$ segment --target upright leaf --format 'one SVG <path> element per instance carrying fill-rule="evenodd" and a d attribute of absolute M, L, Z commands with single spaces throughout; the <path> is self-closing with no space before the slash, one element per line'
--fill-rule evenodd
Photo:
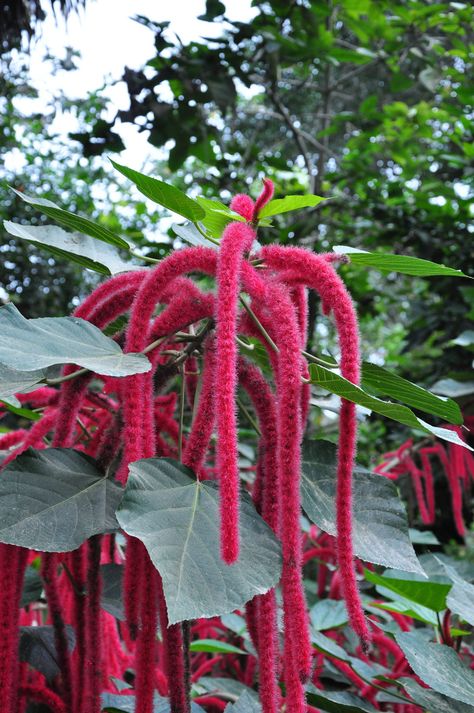
<path fill-rule="evenodd" d="M 101 473 L 92 458 L 82 453 L 69 449 L 54 448 L 43 450 L 30 450 L 18 457 L 6 467 L 0 480 L 0 542 L 46 552 L 64 552 L 74 550 L 93 535 L 117 529 L 115 513 L 123 493 L 122 488 Z"/>
<path fill-rule="evenodd" d="M 170 623 L 197 618 L 216 616 L 239 609 L 254 596 L 266 592 L 278 583 L 281 567 L 280 546 L 273 533 L 256 511 L 248 495 L 241 493 L 241 548 L 239 560 L 230 567 L 221 560 L 219 542 L 219 499 L 217 483 L 210 481 L 196 481 L 189 470 L 175 461 L 166 458 L 142 460 L 132 464 L 123 501 L 116 515 L 124 530 L 144 543 L 153 562 L 162 577 Z"/>
<path fill-rule="evenodd" d="M 132 181 L 137 187 L 140 192 L 156 203 L 184 217 L 193 222 L 201 220 L 205 217 L 205 210 L 200 206 L 198 202 L 190 198 L 180 190 L 172 185 L 157 179 L 149 177 L 137 171 L 117 163 L 111 160 L 112 165 L 121 173 Z"/>
<path fill-rule="evenodd" d="M 103 334 L 99 329 L 87 321 L 74 317 L 25 319 L 13 304 L 10 303 L 0 308 L 0 363 L 14 370 L 33 371 L 57 364 L 75 364 L 100 374 L 119 377 L 149 371 L 151 364 L 145 355 L 132 353 L 124 354 L 117 343 Z"/>
<path fill-rule="evenodd" d="M 371 473 L 357 467 L 354 474 L 353 529 L 355 555 L 366 561 L 392 568 L 415 572 L 423 571 L 416 557 L 409 535 L 405 510 L 394 485 L 389 479 Z M 303 508 L 310 519 L 322 529 L 332 535 L 336 535 L 335 499 L 336 485 L 336 447 L 328 441 L 305 441 L 303 451 L 302 476 L 302 500 Z"/>
<path fill-rule="evenodd" d="M 281 199 L 274 199 L 265 205 L 260 213 L 259 218 L 264 218 L 285 213 L 291 211 L 298 210 L 303 208 L 314 207 L 326 199 L 322 197 L 314 195 L 291 195 Z"/>

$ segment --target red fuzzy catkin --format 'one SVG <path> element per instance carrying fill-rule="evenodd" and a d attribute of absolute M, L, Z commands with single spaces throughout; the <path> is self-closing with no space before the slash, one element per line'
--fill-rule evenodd
<path fill-rule="evenodd" d="M 263 189 L 261 193 L 255 202 L 252 217 L 252 223 L 257 224 L 259 219 L 259 215 L 263 207 L 272 199 L 274 192 L 274 184 L 270 179 L 264 178 L 263 181 Z"/>
<path fill-rule="evenodd" d="M 217 427 L 216 461 L 219 478 L 221 533 L 221 556 L 226 563 L 232 564 L 239 558 L 239 476 L 237 454 L 237 421 L 235 405 L 237 382 L 236 368 L 237 362 L 237 322 L 241 267 L 244 253 L 250 249 L 256 233 L 249 225 L 241 223 L 231 223 L 224 231 L 219 250 L 217 272 L 216 338 L 217 350 L 217 362 L 215 378 Z"/>
<path fill-rule="evenodd" d="M 324 302 L 333 312 L 338 333 L 341 356 L 341 372 L 344 377 L 356 384 L 360 382 L 360 365 L 359 340 L 357 318 L 352 301 L 342 281 L 329 262 L 322 257 L 300 248 L 286 247 L 271 245 L 262 248 L 261 255 L 269 267 L 279 270 L 286 270 L 290 268 L 295 271 L 295 281 L 298 280 L 319 293 Z M 338 560 L 350 622 L 367 650 L 370 634 L 362 608 L 354 566 L 354 556 L 352 538 L 352 474 L 356 450 L 357 426 L 355 404 L 342 398 L 340 416 L 340 431 L 338 453 L 336 509 L 338 538 L 337 542 Z"/>
<path fill-rule="evenodd" d="M 83 713 L 101 713 L 101 642 L 100 638 L 101 628 L 101 598 L 102 582 L 99 570 L 101 555 L 101 548 L 102 536 L 96 535 L 88 540 L 87 585 L 87 589 L 85 613 L 85 660 L 86 674 L 84 678 L 84 687 L 81 694 Z"/>
<path fill-rule="evenodd" d="M 21 698 L 24 698 L 30 701 L 35 701 L 45 706 L 53 713 L 67 713 L 67 708 L 59 696 L 55 693 L 46 687 L 45 683 L 35 685 L 31 684 L 27 684 L 20 686 L 19 693 Z"/>

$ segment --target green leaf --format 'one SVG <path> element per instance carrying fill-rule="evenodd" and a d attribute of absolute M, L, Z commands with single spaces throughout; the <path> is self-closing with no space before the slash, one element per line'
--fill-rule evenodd
<path fill-rule="evenodd" d="M 437 438 L 448 441 L 472 450 L 458 435 L 455 431 L 434 426 L 417 417 L 407 406 L 382 400 L 370 395 L 362 389 L 331 370 L 316 364 L 309 364 L 311 381 L 328 391 L 400 423 L 425 432 L 433 433 Z"/>
<path fill-rule="evenodd" d="M 455 614 L 468 623 L 474 626 L 474 586 L 459 576 L 455 569 L 441 562 L 440 562 L 453 584 L 453 585 L 447 596 L 447 607 Z"/>
<path fill-rule="evenodd" d="M 354 553 L 363 560 L 388 567 L 415 572 L 423 572 L 410 541 L 405 510 L 394 485 L 389 479 L 371 473 L 356 467 L 354 474 L 353 520 Z M 330 535 L 337 534 L 335 512 L 336 470 L 336 447 L 328 441 L 304 441 L 302 468 L 302 505 L 309 519 Z"/>
<path fill-rule="evenodd" d="M 205 217 L 205 210 L 200 206 L 198 202 L 190 198 L 180 190 L 174 186 L 157 179 L 149 177 L 139 172 L 125 166 L 119 164 L 110 159 L 113 166 L 117 170 L 132 181 L 137 187 L 140 192 L 156 203 L 184 217 L 193 222 L 201 220 Z"/>
<path fill-rule="evenodd" d="M 60 672 L 60 666 L 56 649 L 54 629 L 53 626 L 48 625 L 44 626 L 22 626 L 19 630 L 19 657 L 20 661 L 25 662 L 43 674 L 49 682 L 53 680 Z M 66 625 L 66 635 L 69 651 L 73 651 L 75 644 L 75 634 L 72 626 Z"/>
<path fill-rule="evenodd" d="M 236 221 L 241 222 L 245 222 L 245 218 L 231 210 L 224 204 L 219 201 L 202 197 L 195 198 L 205 211 L 205 215 L 200 221 L 202 224 L 210 233 L 215 238 L 220 238 L 226 226 L 230 223 Z"/>
<path fill-rule="evenodd" d="M 273 533 L 256 511 L 247 493 L 241 493 L 241 547 L 239 560 L 231 566 L 226 565 L 220 558 L 220 526 L 218 486 L 216 482 L 195 480 L 191 471 L 172 459 L 156 458 L 142 460 L 132 464 L 123 501 L 116 515 L 124 530 L 144 543 L 153 562 L 162 577 L 170 624 L 200 617 L 209 618 L 239 609 L 254 596 L 266 592 L 278 582 L 281 569 L 280 546 Z"/>
<path fill-rule="evenodd" d="M 13 370 L 33 371 L 57 364 L 74 364 L 91 370 L 99 374 L 119 377 L 149 371 L 151 364 L 145 355 L 130 353 L 124 354 L 117 343 L 104 335 L 99 329 L 87 321 L 74 317 L 25 319 L 13 304 L 10 303 L 0 308 L 0 362 Z"/>
<path fill-rule="evenodd" d="M 439 545 L 440 543 L 438 539 L 435 534 L 431 531 L 427 530 L 422 531 L 415 528 L 409 528 L 409 533 L 410 539 L 413 544 L 424 545 Z"/>
<path fill-rule="evenodd" d="M 373 253 L 346 246 L 337 246 L 333 247 L 335 253 L 349 255 L 351 263 L 367 267 L 372 267 L 385 272 L 397 272 L 410 275 L 423 277 L 436 275 L 447 276 L 468 277 L 462 271 L 429 261 L 422 259 L 402 255 L 379 253 Z"/>
<path fill-rule="evenodd" d="M 5 230 L 12 235 L 43 247 L 59 257 L 65 258 L 87 268 L 106 275 L 112 275 L 141 268 L 122 259 L 117 248 L 112 245 L 83 234 L 68 232 L 59 227 L 53 225 L 37 226 L 25 225 L 8 221 L 4 221 Z"/>
<path fill-rule="evenodd" d="M 323 691 L 310 684 L 307 689 L 307 699 L 308 703 L 330 713 L 376 713 L 376 709 L 368 703 L 354 694 L 344 691 Z"/>
<path fill-rule="evenodd" d="M 291 211 L 316 206 L 323 201 L 328 199 L 315 195 L 309 194 L 307 195 L 291 195 L 281 199 L 276 199 L 271 201 L 264 206 L 259 215 L 259 219 L 276 215 L 279 215 Z"/>
<path fill-rule="evenodd" d="M 403 579 L 390 576 L 383 576 L 365 569 L 365 576 L 366 580 L 390 590 L 410 601 L 421 605 L 436 612 L 440 612 L 446 609 L 446 598 L 451 588 L 451 584 L 447 584 L 428 580 L 408 579 Z"/>
<path fill-rule="evenodd" d="M 396 641 L 403 651 L 413 671 L 428 685 L 439 693 L 453 698 L 458 701 L 472 705 L 474 701 L 474 672 L 462 662 L 457 653 L 450 647 L 440 644 L 428 643 L 415 632 L 404 632 L 396 635 Z"/>
<path fill-rule="evenodd" d="M 21 402 L 13 395 L 27 391 L 33 386 L 45 378 L 45 373 L 43 370 L 27 371 L 21 371 L 9 368 L 0 363 L 0 400 L 17 408 L 21 408 Z M 2 313 L 0 309 L 0 317 Z"/>
<path fill-rule="evenodd" d="M 348 619 L 348 615 L 344 601 L 340 600 L 322 599 L 313 606 L 310 611 L 310 617 L 311 623 L 316 631 L 322 631 L 339 627 L 347 623 Z"/>
<path fill-rule="evenodd" d="M 183 225 L 178 224 L 174 224 L 170 227 L 180 239 L 194 246 L 199 246 L 210 247 L 217 250 L 218 249 L 218 245 L 212 241 L 204 237 L 199 231 L 193 223 L 187 223 Z"/>
<path fill-rule="evenodd" d="M 4 406 L 5 410 L 9 411 L 9 412 L 21 417 L 32 421 L 36 421 L 41 419 L 41 414 L 31 410 L 27 408 L 19 407 L 14 406 L 8 403 L 8 402 L 4 402 Z"/>
<path fill-rule="evenodd" d="M 454 398 L 460 398 L 474 393 L 474 381 L 466 381 L 462 382 L 451 378 L 446 378 L 438 381 L 431 387 L 433 391 L 439 394 Z"/>
<path fill-rule="evenodd" d="M 229 703 L 224 710 L 228 713 L 261 713 L 261 707 L 259 703 L 245 690 L 235 703 Z"/>
<path fill-rule="evenodd" d="M 190 643 L 190 651 L 218 653 L 233 653 L 247 655 L 247 652 L 226 642 L 215 639 L 204 639 L 200 640 L 195 640 Z"/>
<path fill-rule="evenodd" d="M 419 705 L 430 712 L 437 713 L 474 713 L 474 705 L 469 705 L 435 692 L 429 689 L 420 686 L 417 682 L 410 678 L 401 678 L 397 680 L 404 688 L 410 697 Z"/>
<path fill-rule="evenodd" d="M 123 566 L 115 563 L 101 564 L 100 571 L 102 582 L 101 604 L 102 608 L 116 618 L 122 621 L 125 620 L 122 586 L 123 578 Z"/>
<path fill-rule="evenodd" d="M 403 403 L 430 414 L 438 416 L 451 423 L 459 425 L 463 424 L 463 418 L 458 404 L 453 400 L 439 397 L 403 378 L 369 362 L 362 362 L 362 387 L 394 398 Z"/>
<path fill-rule="evenodd" d="M 70 229 L 75 230 L 107 243 L 129 250 L 129 245 L 127 241 L 116 235 L 108 229 L 83 217 L 62 209 L 50 200 L 31 197 L 23 193 L 12 188 L 16 195 L 27 203 L 32 205 L 41 212 L 55 220 L 60 224 Z"/>
<path fill-rule="evenodd" d="M 376 672 L 371 665 L 360 659 L 349 655 L 345 650 L 331 639 L 323 634 L 313 630 L 311 636 L 312 645 L 320 651 L 339 660 L 347 663 L 362 677 L 370 679 L 374 676 Z"/>
<path fill-rule="evenodd" d="M 377 592 L 382 596 L 393 599 L 395 601 L 373 602 L 371 606 L 382 611 L 395 612 L 405 615 L 434 627 L 438 627 L 438 620 L 435 612 L 421 605 L 416 604 L 384 587 L 376 586 Z"/>
<path fill-rule="evenodd" d="M 228 677 L 204 676 L 199 679 L 199 687 L 208 692 L 214 691 L 217 689 L 228 693 L 236 697 L 240 697 L 244 692 L 254 701 L 258 703 L 258 694 L 252 689 L 237 680 Z"/>
<path fill-rule="evenodd" d="M 17 458 L 6 467 L 0 480 L 0 542 L 47 552 L 64 552 L 74 550 L 93 535 L 117 529 L 115 513 L 123 493 L 122 488 L 99 471 L 93 459 L 82 453 L 69 449 L 54 448 L 43 450 L 29 450 Z"/>

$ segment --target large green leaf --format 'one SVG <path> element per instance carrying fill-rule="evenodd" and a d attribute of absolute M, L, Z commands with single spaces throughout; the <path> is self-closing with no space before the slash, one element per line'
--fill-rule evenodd
<path fill-rule="evenodd" d="M 308 195 L 291 195 L 281 199 L 276 199 L 271 201 L 264 206 L 260 213 L 259 218 L 263 218 L 282 214 L 287 212 L 309 207 L 314 207 L 326 199 L 322 197 L 310 194 Z"/>
<path fill-rule="evenodd" d="M 356 555 L 364 560 L 389 567 L 415 572 L 422 572 L 409 537 L 407 520 L 404 507 L 398 496 L 396 488 L 390 480 L 356 467 L 354 475 L 353 526 L 354 550 Z M 331 535 L 336 535 L 335 501 L 336 481 L 336 447 L 328 441 L 305 441 L 303 451 L 302 474 L 302 501 L 303 507 L 310 520 Z"/>
<path fill-rule="evenodd" d="M 29 371 L 19 371 L 8 367 L 0 363 L 0 400 L 19 408 L 21 404 L 19 400 L 13 395 L 29 390 L 33 386 L 45 378 L 45 374 L 43 370 Z"/>
<path fill-rule="evenodd" d="M 220 238 L 225 228 L 229 223 L 234 221 L 245 222 L 245 218 L 232 211 L 224 204 L 219 201 L 201 197 L 197 197 L 196 200 L 203 208 L 206 214 L 200 221 L 214 238 Z"/>
<path fill-rule="evenodd" d="M 123 566 L 116 563 L 108 563 L 101 565 L 100 570 L 102 581 L 101 605 L 103 609 L 119 620 L 124 620 L 125 618 L 123 599 Z"/>
<path fill-rule="evenodd" d="M 0 363 L 14 370 L 32 371 L 59 364 L 75 364 L 100 374 L 119 377 L 146 372 L 152 367 L 145 355 L 132 353 L 124 354 L 117 343 L 103 334 L 99 329 L 87 321 L 74 317 L 25 319 L 13 304 L 10 303 L 0 308 Z"/>
<path fill-rule="evenodd" d="M 430 414 L 438 416 L 451 423 L 461 425 L 463 420 L 459 406 L 455 401 L 435 395 L 403 378 L 369 362 L 362 362 L 362 387 L 394 398 L 403 403 Z"/>
<path fill-rule="evenodd" d="M 421 679 L 425 683 L 439 693 L 453 698 L 469 705 L 474 705 L 474 672 L 462 662 L 458 655 L 451 647 L 427 642 L 415 632 L 404 632 L 396 634 L 396 641 L 403 651 L 412 669 Z"/>
<path fill-rule="evenodd" d="M 96 239 L 84 234 L 68 232 L 57 226 L 50 225 L 40 226 L 23 225 L 9 221 L 4 221 L 4 226 L 7 232 L 12 235 L 44 247 L 54 254 L 77 263 L 84 267 L 106 275 L 112 275 L 140 268 L 123 259 L 115 246 Z"/>
<path fill-rule="evenodd" d="M 0 542 L 47 552 L 62 552 L 74 550 L 91 536 L 116 529 L 117 525 L 115 513 L 123 493 L 122 488 L 99 471 L 94 461 L 89 456 L 71 449 L 54 448 L 43 450 L 30 450 L 20 456 L 6 467 L 0 480 Z"/>
<path fill-rule="evenodd" d="M 402 684 L 406 691 L 418 705 L 431 712 L 436 713 L 474 713 L 474 700 L 472 706 L 453 699 L 421 686 L 417 682 L 410 678 L 400 678 L 398 683 Z"/>
<path fill-rule="evenodd" d="M 218 488 L 216 482 L 195 480 L 192 473 L 177 462 L 167 458 L 139 460 L 130 466 L 130 473 L 123 501 L 116 515 L 124 531 L 144 542 L 152 561 L 162 576 L 170 623 L 202 617 L 208 618 L 242 608 L 244 604 L 256 595 L 266 592 L 279 581 L 281 566 L 280 545 L 270 529 L 256 511 L 247 493 L 241 493 L 241 545 L 239 561 L 230 567 L 221 560 L 219 548 L 220 532 L 219 501 Z"/>
<path fill-rule="evenodd" d="M 438 613 L 446 608 L 446 598 L 451 588 L 451 584 L 426 580 L 421 580 L 417 578 L 408 578 L 404 579 L 392 576 L 389 572 L 386 577 L 371 571 L 365 570 L 365 576 L 366 580 L 390 590 L 400 595 L 405 599 L 419 604 Z"/>
<path fill-rule="evenodd" d="M 455 614 L 474 627 L 474 585 L 468 582 L 459 575 L 454 568 L 442 563 L 443 566 L 453 585 L 447 596 L 447 607 Z"/>
<path fill-rule="evenodd" d="M 434 434 L 437 438 L 448 441 L 472 450 L 458 435 L 454 430 L 434 426 L 417 417 L 408 407 L 401 404 L 385 401 L 371 395 L 333 371 L 317 364 L 309 364 L 311 382 L 337 395 L 398 422 L 416 429 Z"/>
<path fill-rule="evenodd" d="M 21 598 L 20 603 L 20 608 L 24 607 L 33 602 L 37 602 L 40 598 L 43 590 L 43 583 L 38 570 L 32 566 L 28 566 L 25 573 Z"/>
<path fill-rule="evenodd" d="M 309 704 L 316 706 L 321 710 L 330 713 L 376 713 L 376 709 L 370 704 L 354 694 L 344 691 L 323 691 L 310 684 L 307 690 L 307 700 Z"/>
<path fill-rule="evenodd" d="M 102 241 L 128 250 L 130 245 L 122 238 L 118 236 L 105 227 L 83 217 L 62 209 L 50 200 L 28 196 L 22 192 L 12 189 L 16 194 L 20 198 L 27 203 L 32 205 L 41 212 L 57 221 L 60 224 L 70 229 L 75 230 Z"/>
<path fill-rule="evenodd" d="M 373 253 L 346 246 L 336 246 L 332 248 L 336 253 L 349 255 L 351 263 L 358 265 L 369 267 L 373 267 L 384 272 L 397 272 L 410 275 L 423 277 L 426 276 L 447 276 L 468 277 L 462 271 L 426 260 L 408 256 L 392 254 L 378 253 Z"/>
<path fill-rule="evenodd" d="M 132 181 L 137 187 L 139 191 L 156 203 L 184 217 L 193 222 L 201 220 L 205 217 L 205 210 L 200 206 L 198 202 L 190 198 L 180 190 L 174 186 L 157 179 L 149 177 L 137 171 L 117 163 L 111 160 L 112 165 L 121 173 Z"/>

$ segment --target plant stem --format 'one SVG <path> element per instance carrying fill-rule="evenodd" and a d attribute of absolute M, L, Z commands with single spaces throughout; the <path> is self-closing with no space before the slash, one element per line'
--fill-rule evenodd
<path fill-rule="evenodd" d="M 181 377 L 181 381 L 179 401 L 179 421 L 178 444 L 178 459 L 181 463 L 182 458 L 183 444 L 184 411 L 185 397 L 185 379 L 184 366 L 182 363 L 180 367 Z"/>
<path fill-rule="evenodd" d="M 259 320 L 251 308 L 247 303 L 241 295 L 239 299 L 244 308 L 247 312 L 252 320 L 264 337 L 268 343 L 275 352 L 279 352 L 279 349 L 268 333 Z"/>

